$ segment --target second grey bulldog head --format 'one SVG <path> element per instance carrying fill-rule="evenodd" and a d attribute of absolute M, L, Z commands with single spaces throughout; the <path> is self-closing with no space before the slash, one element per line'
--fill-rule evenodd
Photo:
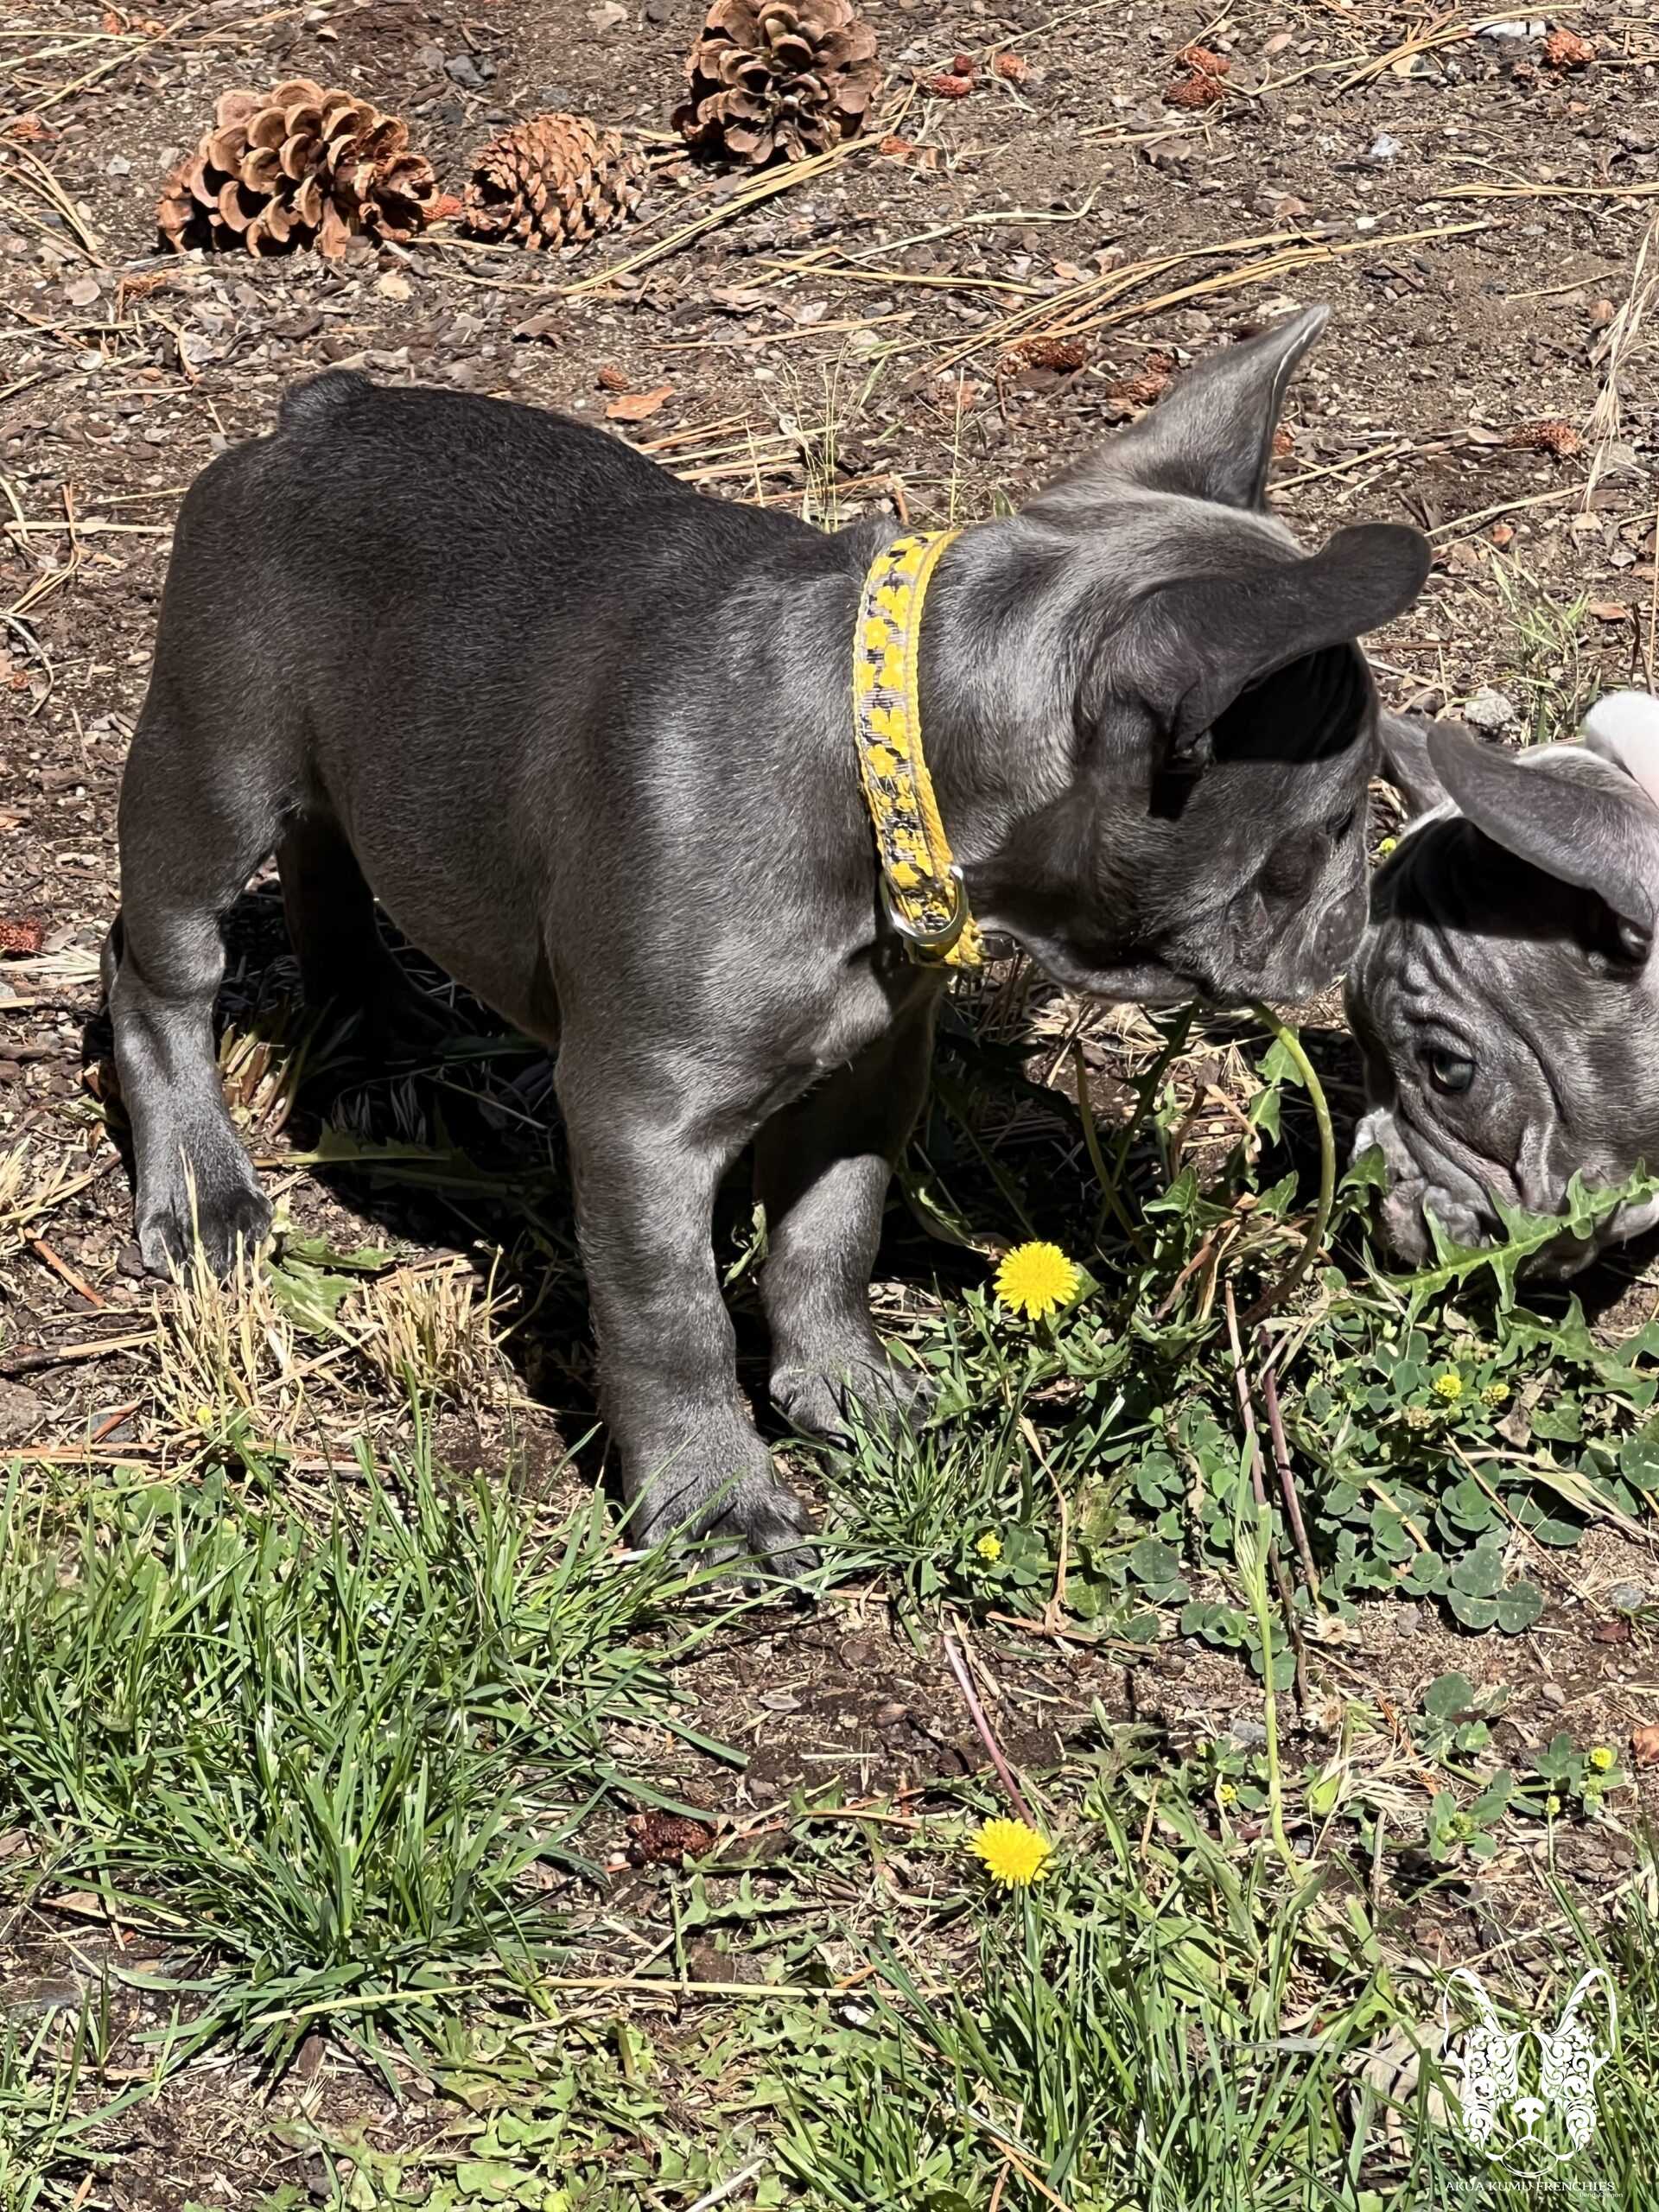
<path fill-rule="evenodd" d="M 1459 725 L 1382 717 L 1387 769 L 1413 814 L 1395 853 L 1374 880 L 1371 918 L 1347 984 L 1348 1016 L 1364 1053 L 1368 1110 L 1357 1132 L 1356 1152 L 1380 1146 L 1390 1179 L 1382 1212 L 1384 1237 L 1397 1258 L 1417 1266 L 1432 1255 L 1427 1213 L 1460 1243 L 1491 1243 L 1501 1232 L 1494 1200 L 1544 1216 L 1563 1212 L 1574 1173 L 1590 1188 L 1613 1188 L 1643 1166 L 1659 1167 L 1659 969 L 1653 945 L 1659 918 L 1659 701 L 1625 692 L 1604 698 L 1585 721 L 1580 741 L 1516 754 L 1477 741 Z M 1563 1274 L 1659 1218 L 1656 1201 L 1623 1206 L 1587 1238 L 1566 1233 L 1541 1256 L 1540 1267 Z"/>

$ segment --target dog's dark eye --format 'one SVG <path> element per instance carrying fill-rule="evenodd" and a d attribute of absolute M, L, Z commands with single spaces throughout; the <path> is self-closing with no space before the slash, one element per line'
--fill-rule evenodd
<path fill-rule="evenodd" d="M 1474 1060 L 1444 1048 L 1432 1048 L 1424 1056 L 1433 1086 L 1443 1092 L 1453 1094 L 1465 1092 L 1471 1085 L 1476 1071 Z"/>

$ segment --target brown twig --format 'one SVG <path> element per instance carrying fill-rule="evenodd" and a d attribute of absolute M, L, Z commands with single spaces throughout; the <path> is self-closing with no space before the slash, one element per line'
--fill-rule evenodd
<path fill-rule="evenodd" d="M 140 1410 L 143 1402 L 142 1398 L 119 1408 L 111 1414 L 92 1432 L 89 1440 L 92 1444 L 100 1443 L 132 1415 Z"/>
<path fill-rule="evenodd" d="M 58 1367 L 90 1362 L 124 1351 L 149 1345 L 156 1340 L 154 1331 L 143 1333 L 32 1351 L 0 1363 L 0 1377 L 13 1379 Z"/>
<path fill-rule="evenodd" d="M 942 1636 L 942 1644 L 973 1722 L 1017 1817 L 1034 1830 L 1037 1825 L 1017 1782 L 995 1735 L 975 1689 L 964 1658 L 955 1637 L 948 1631 Z"/>
<path fill-rule="evenodd" d="M 1257 1507 L 1266 1512 L 1267 1500 L 1263 1465 L 1231 1280 L 1224 1284 L 1224 1295 L 1235 1387 L 1246 1440 L 1253 1494 Z M 1269 1535 L 1267 1550 L 1268 1562 L 1284 1616 L 1294 1658 L 1295 1694 L 1299 1710 L 1305 1709 L 1307 1693 L 1305 1647 L 1293 1593 L 1275 1540 Z"/>
<path fill-rule="evenodd" d="M 1064 1622 L 1066 1595 L 1070 1524 L 1069 1510 L 1061 1484 L 1044 1451 L 1034 1427 L 1027 1416 L 1020 1415 L 1020 1429 L 1038 1463 L 1047 1476 L 1054 1492 L 1059 1519 L 1058 1555 L 1053 1591 L 1045 1605 L 1042 1624 L 1048 1633 L 1058 1633 Z"/>
<path fill-rule="evenodd" d="M 1306 1529 L 1285 1434 L 1274 1370 L 1269 1357 L 1265 1332 L 1258 1331 L 1258 1347 L 1262 1355 L 1260 1379 L 1263 1402 L 1284 1507 L 1311 1599 L 1318 1603 L 1319 1578 Z"/>
<path fill-rule="evenodd" d="M 73 1267 L 42 1239 L 33 1236 L 25 1236 L 23 1243 L 72 1289 L 98 1310 L 107 1310 L 107 1302 Z"/>

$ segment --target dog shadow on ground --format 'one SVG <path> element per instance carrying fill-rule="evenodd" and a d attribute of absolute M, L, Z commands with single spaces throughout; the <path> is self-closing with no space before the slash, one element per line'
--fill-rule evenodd
<path fill-rule="evenodd" d="M 227 971 L 214 1013 L 219 1066 L 234 1119 L 272 1195 L 298 1171 L 342 1211 L 299 1202 L 300 1230 L 342 1252 L 369 1243 L 466 1259 L 489 1299 L 501 1350 L 524 1394 L 545 1417 L 535 1460 L 557 1459 L 597 1477 L 606 1460 L 594 1384 L 592 1336 L 565 1145 L 547 1048 L 519 1035 L 388 929 L 387 940 L 408 974 L 449 1014 L 453 1033 L 435 1052 L 428 1046 L 403 1058 L 368 1057 L 349 1013 L 304 1005 L 275 880 L 266 877 L 244 893 L 224 920 Z M 762 1250 L 747 1153 L 725 1179 L 715 1211 L 712 1243 L 736 1332 L 739 1379 L 770 1442 L 798 1441 L 769 1407 L 766 1334 L 754 1287 Z M 896 1189 L 876 1274 L 920 1308 L 943 1278 L 983 1278 L 983 1260 L 932 1240 L 906 1210 Z M 131 1224 L 134 1162 L 117 1077 L 108 1014 L 103 1008 L 84 1027 L 80 1052 L 126 1171 L 115 1208 Z M 123 1266 L 137 1265 L 137 1243 L 127 1243 Z"/>
<path fill-rule="evenodd" d="M 397 958 L 453 1019 L 453 1034 L 441 1051 L 372 1061 L 359 1048 L 349 1017 L 303 1007 L 276 886 L 266 880 L 244 893 L 226 919 L 227 974 L 216 1013 L 221 1070 L 242 1130 L 270 1188 L 289 1160 L 345 1210 L 337 1233 L 342 1244 L 388 1239 L 429 1255 L 463 1255 L 493 1300 L 502 1351 L 524 1395 L 548 1417 L 563 1455 L 594 1477 L 604 1465 L 588 1313 L 566 1153 L 546 1048 L 518 1034 L 389 931 Z M 926 1313 L 941 1292 L 987 1280 L 986 1244 L 1040 1234 L 1073 1250 L 1098 1201 L 1084 1140 L 1075 1061 L 1042 1052 L 1047 1081 L 1033 1076 L 1031 1039 L 976 1028 L 970 1008 L 950 1007 L 942 1021 L 936 1081 L 904 1173 L 895 1180 L 874 1274 L 898 1314 Z M 769 1442 L 792 1440 L 767 1400 L 767 1339 L 755 1287 L 764 1246 L 746 1154 L 726 1179 L 715 1214 L 714 1247 L 736 1335 L 739 1378 Z M 1659 1230 L 1565 1284 L 1529 1283 L 1527 1302 L 1542 1314 L 1565 1313 L 1575 1296 L 1592 1325 L 1620 1332 L 1648 1320 L 1655 1295 L 1641 1277 L 1659 1256 Z M 1327 1095 L 1344 1165 L 1362 1103 L 1358 1055 L 1348 1031 L 1321 1011 L 1300 1033 Z M 1230 1045 L 1261 1042 L 1260 1023 L 1218 1014 L 1198 1020 L 1170 1074 L 1197 1116 Z M 1313 1117 L 1300 1090 L 1287 1090 L 1275 1174 L 1293 1166 L 1310 1191 L 1319 1170 Z M 1134 1087 L 1096 1057 L 1085 1065 L 1090 1113 L 1109 1148 L 1134 1107 Z M 114 1078 L 108 1017 L 100 1011 L 82 1036 L 126 1168 L 130 1208 L 132 1162 Z M 1126 1195 L 1133 1207 L 1160 1190 L 1166 1160 L 1144 1127 L 1126 1159 Z M 1236 1101 L 1216 1116 L 1211 1140 L 1189 1131 L 1184 1160 L 1220 1173 L 1243 1119 Z M 545 1466 L 555 1438 L 543 1435 L 534 1458 Z"/>

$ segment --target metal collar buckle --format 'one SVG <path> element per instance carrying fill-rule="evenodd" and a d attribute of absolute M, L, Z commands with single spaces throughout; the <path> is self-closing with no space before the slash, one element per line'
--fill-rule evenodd
<path fill-rule="evenodd" d="M 922 928 L 906 918 L 896 905 L 893 887 L 884 870 L 879 877 L 883 906 L 889 924 L 918 958 L 943 958 L 959 941 L 970 913 L 962 869 L 953 862 L 948 868 L 946 878 L 951 887 L 952 910 L 945 924 L 936 929 Z"/>

